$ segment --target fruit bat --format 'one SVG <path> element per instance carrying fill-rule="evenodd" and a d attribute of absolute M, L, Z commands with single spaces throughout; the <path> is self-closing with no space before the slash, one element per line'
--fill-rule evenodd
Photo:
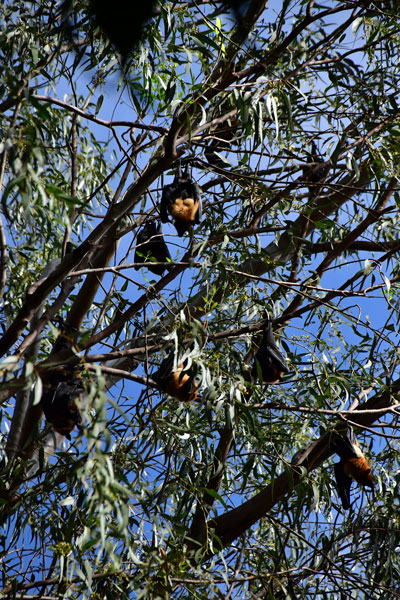
<path fill-rule="evenodd" d="M 329 165 L 324 164 L 324 159 L 319 155 L 318 148 L 313 140 L 311 143 L 311 153 L 308 153 L 307 160 L 308 165 L 303 168 L 303 176 L 306 181 L 312 184 L 309 188 L 310 190 L 310 200 L 321 190 L 321 186 L 316 185 L 322 182 L 329 172 Z"/>
<path fill-rule="evenodd" d="M 235 135 L 239 126 L 236 118 L 232 120 L 233 124 L 224 123 L 222 127 L 218 127 L 214 132 L 215 138 L 209 143 L 205 149 L 204 154 L 207 161 L 211 166 L 223 169 L 231 166 L 229 160 L 225 159 L 218 153 L 229 150 L 231 146 L 238 143 L 237 138 L 235 141 Z"/>
<path fill-rule="evenodd" d="M 262 376 L 263 383 L 270 384 L 277 383 L 281 380 L 285 373 L 289 373 L 289 369 L 273 337 L 271 320 L 266 323 L 262 340 L 255 357 L 253 368 L 253 376 L 257 377 L 258 372 L 260 369 Z"/>
<path fill-rule="evenodd" d="M 160 210 L 161 222 L 164 223 L 168 222 L 168 214 L 171 215 L 178 234 L 181 238 L 194 224 L 200 224 L 202 213 L 202 206 L 199 188 L 197 184 L 192 178 L 188 166 L 182 175 L 181 165 L 179 164 L 173 183 L 164 186 L 161 199 Z"/>
<path fill-rule="evenodd" d="M 81 415 L 76 405 L 75 400 L 80 398 L 84 391 L 82 381 L 78 378 L 70 375 L 68 381 L 57 380 L 54 376 L 52 383 L 49 386 L 44 388 L 41 400 L 42 407 L 47 421 L 49 421 L 55 431 L 65 436 L 70 440 L 71 438 L 70 434 L 76 425 L 78 426 L 82 421 Z"/>
<path fill-rule="evenodd" d="M 352 427 L 348 427 L 345 436 L 337 434 L 331 445 L 340 458 L 339 462 L 335 464 L 334 469 L 339 496 L 342 502 L 343 508 L 346 510 L 350 508 L 350 491 L 352 480 L 353 479 L 362 486 L 366 486 L 372 488 L 374 487 L 372 476 L 372 471 L 358 444 L 357 439 L 353 431 Z"/>
<path fill-rule="evenodd" d="M 128 2 L 125 0 L 114 0 L 112 4 L 106 0 L 91 0 L 89 7 L 90 13 L 94 16 L 95 25 L 99 27 L 117 49 L 125 61 L 132 50 L 135 50 L 144 38 L 146 23 L 161 12 L 156 6 L 155 0 L 147 0 L 144 2 Z M 78 10 L 76 9 L 75 19 L 78 20 Z M 77 29 L 76 25 L 73 29 Z"/>
<path fill-rule="evenodd" d="M 54 321 L 55 324 L 58 325 L 60 331 L 55 341 L 53 349 L 51 354 L 55 354 L 59 352 L 67 350 L 71 350 L 72 347 L 77 344 L 77 339 L 79 331 L 71 325 L 67 323 L 61 318 L 57 317 Z M 71 369 L 70 366 L 68 372 L 71 373 Z M 55 377 L 55 373 L 53 373 L 53 377 Z"/>
<path fill-rule="evenodd" d="M 198 395 L 198 384 L 194 379 L 194 375 L 191 369 L 185 371 L 187 360 L 179 364 L 174 372 L 174 352 L 171 352 L 163 361 L 160 366 L 158 371 L 151 376 L 156 382 L 161 390 L 171 396 L 182 402 L 190 402 L 195 400 Z"/>
<path fill-rule="evenodd" d="M 164 271 L 169 266 L 152 264 L 152 259 L 156 262 L 164 263 L 171 260 L 170 254 L 161 232 L 161 223 L 147 222 L 139 232 L 137 238 L 137 242 L 134 260 L 136 262 L 144 262 L 148 263 L 147 268 L 156 275 L 162 275 Z M 135 271 L 141 268 L 140 266 L 135 266 Z"/>

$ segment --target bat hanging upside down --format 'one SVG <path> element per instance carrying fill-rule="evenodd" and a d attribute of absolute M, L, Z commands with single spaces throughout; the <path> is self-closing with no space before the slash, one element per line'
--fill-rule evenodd
<path fill-rule="evenodd" d="M 151 376 L 156 382 L 161 390 L 171 396 L 182 402 L 190 402 L 196 400 L 198 393 L 198 383 L 195 381 L 192 369 L 185 370 L 187 362 L 186 360 L 177 365 L 176 371 L 174 368 L 174 352 L 171 352 L 163 361 L 160 366 L 158 371 Z"/>
<path fill-rule="evenodd" d="M 68 381 L 62 381 L 54 382 L 48 387 L 43 390 L 41 401 L 42 407 L 47 421 L 49 421 L 56 432 L 62 434 L 70 440 L 72 430 L 82 422 L 82 418 L 74 400 L 81 399 L 84 389 L 82 381 L 78 378 L 72 376 Z"/>
<path fill-rule="evenodd" d="M 290 370 L 287 365 L 284 358 L 277 345 L 273 336 L 271 321 L 268 321 L 265 327 L 263 338 L 256 354 L 253 369 L 253 376 L 257 377 L 259 371 L 261 371 L 262 377 L 262 381 L 267 384 L 278 383 L 286 373 Z"/>
<path fill-rule="evenodd" d="M 196 224 L 200 224 L 202 213 L 202 206 L 199 187 L 189 173 L 189 168 L 187 167 L 183 175 L 182 174 L 180 162 L 173 183 L 164 186 L 161 199 L 160 208 L 160 215 L 162 224 L 168 222 L 168 215 L 171 215 L 178 234 L 180 237 Z"/>
<path fill-rule="evenodd" d="M 138 234 L 137 238 L 137 242 L 134 260 L 137 263 L 146 262 L 149 270 L 155 274 L 161 276 L 168 265 L 159 264 L 161 265 L 154 264 L 153 262 L 166 263 L 172 259 L 161 232 L 161 223 L 148 222 L 143 227 Z M 141 268 L 140 266 L 135 266 L 135 271 Z"/>
<path fill-rule="evenodd" d="M 340 458 L 340 462 L 335 464 L 334 469 L 338 491 L 344 510 L 350 509 L 350 491 L 352 480 L 353 479 L 362 486 L 366 486 L 373 489 L 374 485 L 372 477 L 372 471 L 358 444 L 357 439 L 353 431 L 352 427 L 349 426 L 344 437 L 336 433 L 332 446 Z"/>

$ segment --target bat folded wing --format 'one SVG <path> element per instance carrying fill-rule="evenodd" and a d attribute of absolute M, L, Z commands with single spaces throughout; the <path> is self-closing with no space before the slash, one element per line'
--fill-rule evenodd
<path fill-rule="evenodd" d="M 337 485 L 338 493 L 342 503 L 344 509 L 346 510 L 350 508 L 350 491 L 352 480 L 350 476 L 345 473 L 343 466 L 341 462 L 334 464 L 334 469 L 335 477 Z"/>

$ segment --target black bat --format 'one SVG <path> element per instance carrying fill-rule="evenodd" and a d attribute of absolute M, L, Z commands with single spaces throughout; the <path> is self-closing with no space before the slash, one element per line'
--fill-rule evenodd
<path fill-rule="evenodd" d="M 288 373 L 290 369 L 288 367 L 283 356 L 280 351 L 273 336 L 271 320 L 266 323 L 262 340 L 255 357 L 253 368 L 253 374 L 256 378 L 260 369 L 263 382 L 267 384 L 277 383 L 281 380 L 285 373 Z"/>
<path fill-rule="evenodd" d="M 161 199 L 160 210 L 161 222 L 164 223 L 168 222 L 168 215 L 171 215 L 179 236 L 183 236 L 194 224 L 200 224 L 202 213 L 202 205 L 199 188 L 197 184 L 192 178 L 188 166 L 182 175 L 181 165 L 179 164 L 173 183 L 164 186 Z"/>
<path fill-rule="evenodd" d="M 50 422 L 54 430 L 70 439 L 72 430 L 82 422 L 82 417 L 76 405 L 75 401 L 81 398 L 84 391 L 84 387 L 81 380 L 76 377 L 70 376 L 69 381 L 60 381 L 56 382 L 55 377 L 51 385 L 43 390 L 41 401 L 42 407 L 47 421 Z"/>
<path fill-rule="evenodd" d="M 134 259 L 135 263 L 140 262 L 147 262 L 147 268 L 156 275 L 162 275 L 165 269 L 169 269 L 167 265 L 156 265 L 151 262 L 156 262 L 165 263 L 172 260 L 166 243 L 161 232 L 161 223 L 147 222 L 139 232 L 137 237 L 137 241 Z M 141 268 L 140 266 L 135 266 L 135 271 Z"/>
<path fill-rule="evenodd" d="M 135 50 L 144 37 L 144 32 L 146 24 L 155 16 L 161 12 L 156 6 L 155 0 L 146 0 L 146 2 L 128 2 L 125 0 L 115 0 L 111 3 L 106 0 L 91 0 L 90 9 L 94 17 L 96 24 L 108 38 L 117 49 L 125 61 L 131 51 Z"/>
<path fill-rule="evenodd" d="M 307 160 L 308 165 L 303 168 L 303 175 L 305 180 L 311 184 L 309 187 L 310 191 L 310 200 L 321 191 L 321 185 L 316 184 L 321 184 L 329 172 L 329 165 L 324 164 L 324 159 L 319 155 L 318 148 L 313 140 L 311 143 L 312 152 L 308 153 Z"/>
<path fill-rule="evenodd" d="M 172 351 L 162 362 L 157 372 L 151 376 L 159 386 L 160 390 L 182 402 L 190 402 L 195 400 L 198 395 L 198 385 L 194 378 L 193 369 L 185 370 L 186 360 L 178 364 L 176 372 L 173 370 L 174 364 L 174 352 Z"/>
<path fill-rule="evenodd" d="M 234 138 L 238 128 L 238 122 L 236 118 L 233 121 L 233 125 L 226 123 L 221 127 L 219 127 L 213 132 L 214 138 L 206 147 L 204 153 L 206 159 L 209 164 L 214 167 L 224 169 L 231 166 L 229 160 L 223 158 L 220 154 L 220 152 L 229 150 L 232 145 L 238 145 L 238 140 Z"/>
<path fill-rule="evenodd" d="M 362 486 L 366 486 L 372 488 L 374 487 L 372 476 L 372 471 L 365 457 L 360 448 L 352 427 L 348 427 L 345 436 L 337 434 L 332 442 L 332 446 L 340 458 L 340 462 L 335 464 L 334 469 L 339 496 L 342 502 L 343 508 L 346 510 L 350 508 L 350 492 L 351 484 L 353 479 Z"/>
<path fill-rule="evenodd" d="M 62 351 L 69 350 L 77 343 L 77 339 L 79 332 L 76 328 L 67 323 L 60 317 L 55 317 L 54 322 L 59 328 L 59 334 L 55 342 L 52 352 L 52 355 Z"/>

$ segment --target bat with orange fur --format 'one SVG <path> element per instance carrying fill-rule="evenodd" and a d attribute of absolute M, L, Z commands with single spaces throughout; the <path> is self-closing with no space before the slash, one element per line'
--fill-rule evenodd
<path fill-rule="evenodd" d="M 337 486 L 340 499 L 345 510 L 349 509 L 351 505 L 350 500 L 350 491 L 352 480 L 354 480 L 362 486 L 374 488 L 372 476 L 372 470 L 360 448 L 352 427 L 349 426 L 344 436 L 337 434 L 331 445 L 340 458 L 340 462 L 335 464 L 334 469 Z"/>
<path fill-rule="evenodd" d="M 171 184 L 164 186 L 161 199 L 160 208 L 160 215 L 162 224 L 168 222 L 168 215 L 171 215 L 175 226 L 180 237 L 192 228 L 194 224 L 200 224 L 202 213 L 202 206 L 200 192 L 198 185 L 192 178 L 187 167 L 183 175 L 180 162 L 174 180 Z"/>
<path fill-rule="evenodd" d="M 198 385 L 194 378 L 195 376 L 192 369 L 186 369 L 187 359 L 178 365 L 174 370 L 174 354 L 172 351 L 163 361 L 160 366 L 158 371 L 152 375 L 153 378 L 159 386 L 160 390 L 182 402 L 190 402 L 196 400 L 198 393 Z"/>

